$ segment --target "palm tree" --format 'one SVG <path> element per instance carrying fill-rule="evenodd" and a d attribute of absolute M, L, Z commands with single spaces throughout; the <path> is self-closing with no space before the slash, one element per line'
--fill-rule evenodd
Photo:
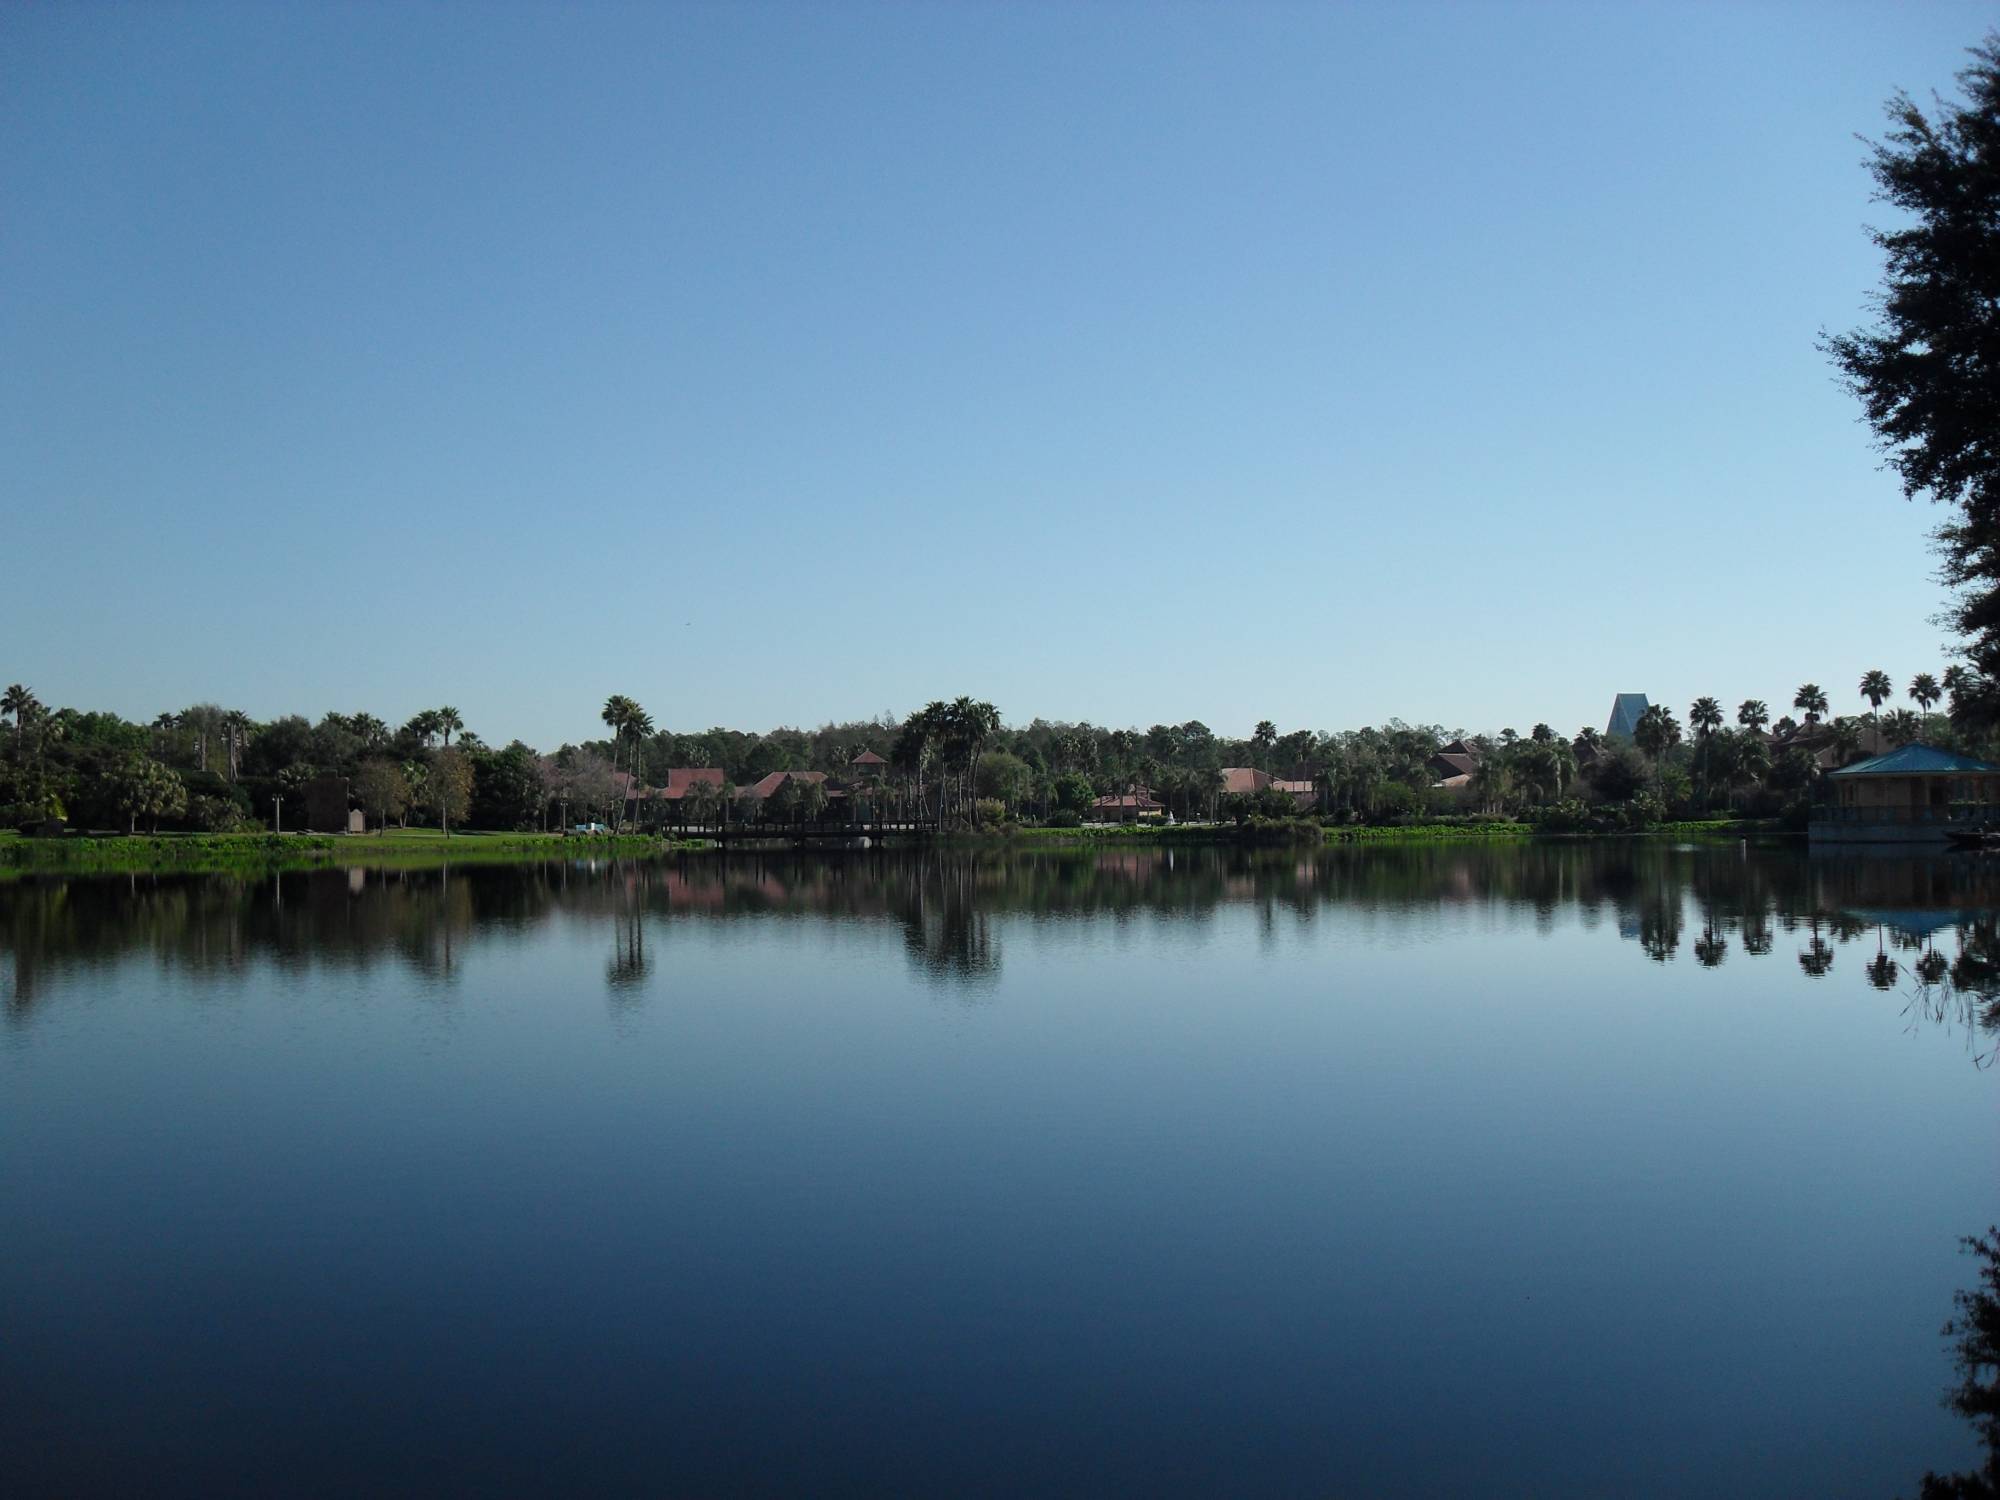
<path fill-rule="evenodd" d="M 1698 737 L 1705 739 L 1723 724 L 1723 713 L 1717 700 L 1711 696 L 1703 696 L 1696 699 L 1690 708 L 1688 724 L 1695 730 Z"/>
<path fill-rule="evenodd" d="M 1893 684 L 1887 673 L 1875 668 L 1865 673 L 1859 684 L 1860 694 L 1870 702 L 1872 714 L 1879 714 L 1880 704 L 1893 696 Z"/>
<path fill-rule="evenodd" d="M 1725 768 L 1729 791 L 1733 794 L 1739 787 L 1758 785 L 1770 772 L 1770 763 L 1768 747 L 1761 734 L 1750 730 L 1734 736 Z"/>
<path fill-rule="evenodd" d="M 442 733 L 444 747 L 449 749 L 452 733 L 463 728 L 463 720 L 458 710 L 451 706 L 443 706 L 434 711 L 434 718 L 437 727 Z"/>
<path fill-rule="evenodd" d="M 609 730 L 613 751 L 612 764 L 613 778 L 615 782 L 626 729 L 637 706 L 634 700 L 623 694 L 613 694 L 607 698 L 600 717 Z"/>
<path fill-rule="evenodd" d="M 643 788 L 643 761 L 644 739 L 654 733 L 654 722 L 641 706 L 633 702 L 624 727 L 625 736 L 632 741 L 633 748 L 629 768 L 636 817 L 636 801 Z"/>
<path fill-rule="evenodd" d="M 1255 726 L 1251 740 L 1253 748 L 1261 760 L 1267 758 L 1278 737 L 1274 722 L 1267 720 L 1261 720 Z"/>
<path fill-rule="evenodd" d="M 379 718 L 363 711 L 350 716 L 349 724 L 352 731 L 367 749 L 377 748 L 388 738 L 388 726 Z"/>
<path fill-rule="evenodd" d="M 920 812 L 926 807 L 925 780 L 939 750 L 940 717 L 944 710 L 943 703 L 933 702 L 924 709 L 908 717 L 892 745 L 890 756 L 892 766 L 912 787 L 916 804 Z"/>
<path fill-rule="evenodd" d="M 228 778 L 232 783 L 237 781 L 241 751 L 247 746 L 253 724 L 248 715 L 241 710 L 228 710 L 221 718 L 225 745 Z"/>
<path fill-rule="evenodd" d="M 1663 760 L 1667 751 L 1681 740 L 1681 728 L 1669 710 L 1662 705 L 1652 704 L 1644 711 L 1635 727 L 1634 738 L 1637 745 L 1654 763 L 1657 784 L 1663 770 Z"/>
<path fill-rule="evenodd" d="M 1475 769 L 1467 787 L 1481 812 L 1503 812 L 1512 790 L 1511 772 L 1498 756 L 1484 758 Z"/>
<path fill-rule="evenodd" d="M 1911 743 L 1918 738 L 1919 725 L 1917 716 L 1908 709 L 1896 709 L 1880 721 L 1881 732 L 1891 745 L 1899 746 Z"/>
<path fill-rule="evenodd" d="M 958 761 L 961 780 L 961 808 L 969 814 L 975 802 L 974 789 L 978 764 L 986 745 L 999 728 L 999 713 L 993 705 L 961 696 L 949 705 L 950 741 Z"/>
<path fill-rule="evenodd" d="M 434 744 L 440 728 L 437 710 L 427 709 L 416 713 L 404 727 L 404 732 L 419 740 L 428 748 Z"/>
<path fill-rule="evenodd" d="M 1908 688 L 1908 696 L 1919 705 L 1921 711 L 1927 715 L 1942 696 L 1938 683 L 1932 675 L 1927 673 L 1920 673 L 1913 678 Z"/>
<path fill-rule="evenodd" d="M 222 736 L 225 729 L 225 715 L 219 707 L 211 702 L 191 706 L 180 714 L 181 723 L 195 734 L 198 769 L 204 773 L 208 770 L 207 761 L 208 750 L 212 740 Z"/>
<path fill-rule="evenodd" d="M 42 707 L 30 689 L 19 683 L 9 685 L 0 696 L 0 712 L 13 716 L 16 759 L 19 757 L 25 718 L 33 715 Z"/>
<path fill-rule="evenodd" d="M 1835 753 L 1837 767 L 1849 764 L 1859 752 L 1861 744 L 1861 730 L 1853 719 L 1844 716 L 1834 720 L 1832 742 Z"/>
<path fill-rule="evenodd" d="M 1770 722 L 1770 713 L 1764 701 L 1752 698 L 1744 700 L 1739 706 L 1736 717 L 1739 726 L 1754 733 L 1761 733 L 1765 725 Z"/>
<path fill-rule="evenodd" d="M 1807 726 L 1814 726 L 1828 710 L 1829 702 L 1826 695 L 1818 685 L 1808 682 L 1799 688 L 1792 705 L 1803 712 Z"/>

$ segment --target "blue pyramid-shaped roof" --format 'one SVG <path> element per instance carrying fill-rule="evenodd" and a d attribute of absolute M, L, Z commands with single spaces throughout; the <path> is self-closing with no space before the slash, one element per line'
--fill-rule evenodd
<path fill-rule="evenodd" d="M 1639 720 L 1650 705 L 1644 693 L 1618 693 L 1615 698 L 1606 733 L 1607 738 L 1621 737 L 1629 739 L 1634 737 Z"/>
<path fill-rule="evenodd" d="M 1860 761 L 1830 773 L 1835 776 L 1878 775 L 1905 775 L 1948 772 L 2000 772 L 1999 766 L 1919 743 L 1911 743 L 1885 754 Z"/>

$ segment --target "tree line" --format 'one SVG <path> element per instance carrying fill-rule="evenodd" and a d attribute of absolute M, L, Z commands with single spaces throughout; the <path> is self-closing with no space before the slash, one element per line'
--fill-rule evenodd
<path fill-rule="evenodd" d="M 1696 698 L 1683 720 L 1662 704 L 1648 708 L 1629 743 L 1612 743 L 1594 725 L 1564 737 L 1545 724 L 1478 735 L 1397 720 L 1349 731 L 1280 730 L 1267 719 L 1242 738 L 1219 734 L 1197 719 L 1140 729 L 1038 719 L 1010 728 L 992 704 L 968 697 L 934 701 L 914 713 L 755 733 L 719 727 L 691 732 L 662 728 L 630 694 L 607 698 L 596 734 L 544 753 L 520 741 L 490 747 L 451 705 L 417 712 L 398 726 L 367 711 L 258 720 L 241 710 L 203 702 L 138 723 L 107 712 L 46 707 L 29 687 L 14 683 L 0 697 L 8 737 L 0 766 L 0 826 L 234 831 L 299 824 L 307 787 L 333 777 L 375 828 L 424 820 L 444 828 L 548 829 L 585 821 L 621 828 L 761 816 L 808 820 L 827 815 L 831 788 L 875 816 L 927 817 L 947 826 L 1086 822 L 1100 797 L 1147 794 L 1178 820 L 1316 817 L 1331 822 L 1390 823 L 1440 817 L 1519 817 L 1560 826 L 1637 825 L 1679 815 L 1798 813 L 1825 769 L 1852 761 L 1863 749 L 1924 740 L 1976 755 L 1993 751 L 1984 679 L 1957 665 L 1910 678 L 1900 707 L 1889 674 L 1871 669 L 1857 685 L 1868 711 L 1833 717 L 1825 690 L 1808 681 L 1776 721 L 1764 700 L 1745 699 L 1728 720 L 1718 698 Z M 1247 766 L 1312 789 L 1308 798 L 1279 791 L 1226 795 L 1223 768 Z M 675 803 L 637 795 L 677 768 L 716 771 Z M 1447 788 L 1439 749 L 1461 741 L 1478 761 L 1468 782 Z M 774 796 L 752 807 L 744 793 L 775 772 L 822 772 L 827 780 L 785 777 Z M 855 762 L 866 753 L 883 763 L 864 772 Z"/>

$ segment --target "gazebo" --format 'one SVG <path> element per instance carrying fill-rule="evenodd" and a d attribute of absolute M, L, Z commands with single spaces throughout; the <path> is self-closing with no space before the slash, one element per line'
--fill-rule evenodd
<path fill-rule="evenodd" d="M 1967 831 L 2000 812 L 2000 766 L 1914 742 L 1828 773 L 1832 803 L 1815 808 L 1808 826 L 1812 843 L 1877 843 L 1942 846 L 1954 832 Z"/>

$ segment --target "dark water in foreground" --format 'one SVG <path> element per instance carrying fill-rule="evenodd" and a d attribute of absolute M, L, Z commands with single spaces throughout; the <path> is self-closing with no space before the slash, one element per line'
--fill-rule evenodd
<path fill-rule="evenodd" d="M 1975 860 L 1811 860 L 1800 853 L 1585 846 L 1256 855 L 857 856 L 239 879 L 38 880 L 0 886 L 0 1487 L 13 1494 L 422 1494 L 552 1490 L 658 1494 L 1893 1495 L 1974 1458 L 1971 1436 L 1937 1401 L 1951 1368 L 1938 1328 L 1972 1271 L 1955 1242 L 2000 1217 L 1994 1124 L 2000 875 Z"/>

